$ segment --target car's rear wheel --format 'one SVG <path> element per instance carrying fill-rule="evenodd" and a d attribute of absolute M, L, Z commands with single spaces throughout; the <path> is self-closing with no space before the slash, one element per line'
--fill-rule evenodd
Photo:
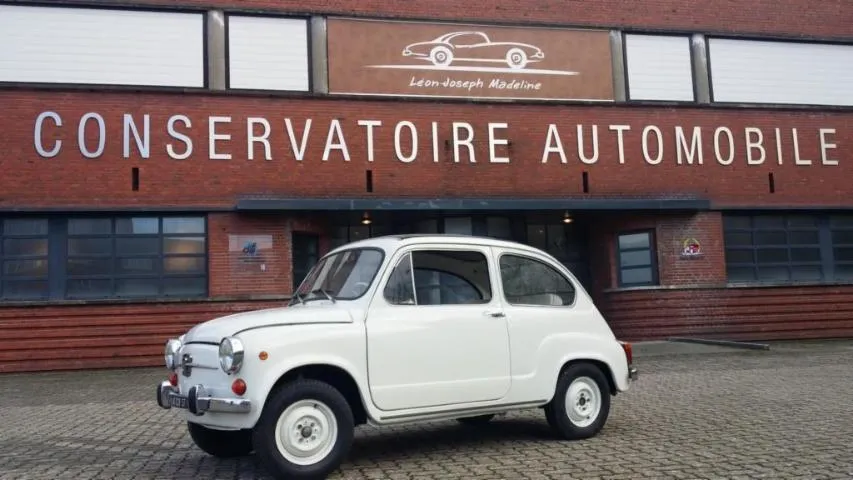
<path fill-rule="evenodd" d="M 298 479 L 324 478 L 339 467 L 351 446 L 354 434 L 354 418 L 350 407 L 344 396 L 332 386 L 321 381 L 304 379 L 292 382 L 278 389 L 272 393 L 262 413 L 253 435 L 256 453 L 269 471 L 281 478 Z"/>
<path fill-rule="evenodd" d="M 253 449 L 251 430 L 239 430 L 233 431 L 212 429 L 192 422 L 187 422 L 188 431 L 193 442 L 203 451 L 213 456 L 221 458 L 229 458 L 249 455 Z"/>
<path fill-rule="evenodd" d="M 590 363 L 583 362 L 571 365 L 562 372 L 558 379 L 554 397 L 545 407 L 546 419 L 553 430 L 562 437 L 570 440 L 587 438 L 597 435 L 605 424 L 609 414 L 611 397 L 607 379 L 602 371 L 597 366 Z"/>

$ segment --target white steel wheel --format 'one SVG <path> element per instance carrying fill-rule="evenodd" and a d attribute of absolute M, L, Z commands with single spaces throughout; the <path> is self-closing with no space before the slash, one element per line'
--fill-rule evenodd
<path fill-rule="evenodd" d="M 272 391 L 264 406 L 260 417 L 253 431 L 253 444 L 256 453 L 264 466 L 274 478 L 286 478 L 290 480 L 305 479 L 315 480 L 325 478 L 342 463 L 352 444 L 354 433 L 354 417 L 347 399 L 331 384 L 315 379 L 296 379 L 288 382 Z"/>
<path fill-rule="evenodd" d="M 333 449 L 338 435 L 338 425 L 334 414 L 330 408 L 322 402 L 310 399 L 305 399 L 293 403 L 280 415 L 275 428 L 275 437 L 278 450 L 287 461 L 297 465 L 312 465 L 321 461 L 328 456 Z"/>
<path fill-rule="evenodd" d="M 587 427 L 596 421 L 601 410 L 601 390 L 593 379 L 583 376 L 574 379 L 569 386 L 564 402 L 566 413 L 570 421 L 576 426 L 582 428 Z"/>
<path fill-rule="evenodd" d="M 602 369 L 595 364 L 587 362 L 577 362 L 566 367 L 560 374 L 556 383 L 554 397 L 544 407 L 545 416 L 549 425 L 556 434 L 565 439 L 572 440 L 589 438 L 598 434 L 606 422 L 609 415 L 612 394 L 608 378 Z"/>

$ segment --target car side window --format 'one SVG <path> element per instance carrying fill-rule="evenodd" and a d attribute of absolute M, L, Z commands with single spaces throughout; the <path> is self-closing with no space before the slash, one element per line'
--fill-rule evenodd
<path fill-rule="evenodd" d="M 415 285 L 419 305 L 477 304 L 487 302 L 480 291 L 467 279 L 461 276 L 451 273 L 425 268 L 417 268 L 415 272 Z"/>
<path fill-rule="evenodd" d="M 503 254 L 500 258 L 501 279 L 505 298 L 509 303 L 518 305 L 555 306 L 565 306 L 574 304 L 576 292 L 572 283 L 558 271 L 540 260 L 513 254 Z"/>
<path fill-rule="evenodd" d="M 390 304 L 397 305 L 416 305 L 416 300 L 413 279 L 412 265 L 411 260 L 411 254 L 407 254 L 402 257 L 393 270 L 385 287 L 383 293 L 385 298 Z"/>
<path fill-rule="evenodd" d="M 448 305 L 481 304 L 489 303 L 493 299 L 487 258 L 482 252 L 468 250 L 417 250 L 406 255 L 398 262 L 391 274 L 384 290 L 384 296 L 389 303 L 396 305 Z"/>
<path fill-rule="evenodd" d="M 492 296 L 488 260 L 482 252 L 471 250 L 421 250 L 412 252 L 412 262 L 415 274 L 415 287 L 418 305 L 444 305 L 481 304 L 490 303 Z"/>

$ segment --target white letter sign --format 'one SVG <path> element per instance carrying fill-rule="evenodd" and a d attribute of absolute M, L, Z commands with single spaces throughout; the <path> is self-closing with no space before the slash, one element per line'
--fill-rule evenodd
<path fill-rule="evenodd" d="M 51 158 L 55 156 L 59 153 L 62 144 L 62 140 L 56 140 L 52 149 L 48 151 L 44 149 L 42 142 L 42 125 L 46 117 L 47 118 L 51 118 L 57 126 L 62 126 L 62 121 L 60 116 L 57 113 L 50 111 L 40 113 L 38 116 L 35 123 L 34 138 L 35 149 L 40 156 L 47 158 Z"/>
<path fill-rule="evenodd" d="M 498 145 L 508 145 L 508 140 L 504 138 L 497 138 L 495 132 L 496 129 L 508 129 L 508 123 L 490 123 L 488 125 L 489 137 L 489 141 L 490 163 L 510 163 L 510 157 L 497 156 L 495 147 Z"/>
<path fill-rule="evenodd" d="M 406 121 L 402 121 L 396 124 L 394 135 L 394 146 L 397 159 L 404 163 L 410 163 L 416 159 L 418 146 L 418 138 L 417 131 L 413 123 Z M 402 153 L 400 132 L 402 127 L 405 127 L 409 129 L 412 143 L 411 152 L 410 156 L 406 156 Z"/>
<path fill-rule="evenodd" d="M 103 153 L 105 148 L 106 134 L 105 123 L 103 117 L 97 113 L 93 112 L 89 112 L 82 116 L 78 126 L 78 143 L 81 154 L 85 157 L 90 159 L 100 157 Z M 85 140 L 85 131 L 87 123 L 91 118 L 96 120 L 98 127 L 98 146 L 96 150 L 92 151 L 87 148 Z"/>

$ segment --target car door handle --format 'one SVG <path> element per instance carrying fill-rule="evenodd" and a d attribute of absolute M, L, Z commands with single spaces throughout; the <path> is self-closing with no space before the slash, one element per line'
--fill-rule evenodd
<path fill-rule="evenodd" d="M 497 318 L 502 318 L 506 316 L 504 312 L 502 311 L 488 311 L 484 312 L 484 315 Z"/>

